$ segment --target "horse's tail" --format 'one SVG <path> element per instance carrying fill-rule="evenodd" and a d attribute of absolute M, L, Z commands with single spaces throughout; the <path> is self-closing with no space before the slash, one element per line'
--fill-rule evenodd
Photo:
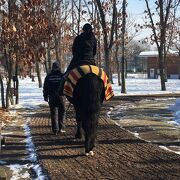
<path fill-rule="evenodd" d="M 74 91 L 73 97 L 78 100 L 77 104 L 74 106 L 80 107 L 83 112 L 82 116 L 84 114 L 86 119 L 88 114 L 89 118 L 91 115 L 92 117 L 94 113 L 95 114 L 99 112 L 104 98 L 104 86 L 102 80 L 94 74 L 90 73 L 84 77 L 79 80 Z"/>

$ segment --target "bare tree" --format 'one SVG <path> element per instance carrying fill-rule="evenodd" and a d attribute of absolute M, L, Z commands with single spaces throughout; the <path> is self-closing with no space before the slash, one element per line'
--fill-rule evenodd
<path fill-rule="evenodd" d="M 99 11 L 100 21 L 103 30 L 103 34 L 104 52 L 105 66 L 105 70 L 108 76 L 110 76 L 111 75 L 110 70 L 110 55 L 111 49 L 113 45 L 114 36 L 115 30 L 115 22 L 117 13 L 116 6 L 117 5 L 116 0 L 110 1 L 106 3 L 104 3 L 99 0 L 95 0 L 95 2 L 97 6 Z M 109 5 L 109 3 L 112 3 L 112 17 L 110 27 L 109 26 L 108 22 L 106 20 L 106 16 L 105 12 Z"/>
<path fill-rule="evenodd" d="M 164 91 L 166 90 L 165 81 L 166 83 L 165 68 L 166 48 L 167 38 L 167 34 L 170 23 L 171 25 L 171 21 L 170 17 L 173 13 L 175 9 L 179 4 L 180 2 L 176 0 L 169 0 L 165 1 L 163 0 L 159 0 L 155 1 L 155 5 L 156 5 L 155 9 L 151 8 L 148 0 L 145 0 L 147 10 L 145 10 L 145 12 L 150 20 L 150 21 L 149 25 L 147 22 L 146 27 L 152 28 L 152 33 L 151 40 L 155 42 L 158 50 L 159 56 L 159 67 L 161 82 L 161 90 Z M 158 17 L 158 22 L 157 20 Z"/>

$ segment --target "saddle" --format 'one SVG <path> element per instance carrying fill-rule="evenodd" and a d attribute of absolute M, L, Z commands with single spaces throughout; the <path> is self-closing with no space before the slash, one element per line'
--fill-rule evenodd
<path fill-rule="evenodd" d="M 81 65 L 83 66 L 79 66 L 71 70 L 66 78 L 65 83 L 64 81 L 63 94 L 70 98 L 69 99 L 73 98 L 73 92 L 74 88 L 76 85 L 79 79 L 83 77 L 84 76 L 89 73 L 93 73 L 99 77 L 103 82 L 104 83 L 105 95 L 105 99 L 106 101 L 113 97 L 114 95 L 111 84 L 106 74 L 103 70 L 103 69 L 96 67 L 98 66 L 90 65 Z"/>

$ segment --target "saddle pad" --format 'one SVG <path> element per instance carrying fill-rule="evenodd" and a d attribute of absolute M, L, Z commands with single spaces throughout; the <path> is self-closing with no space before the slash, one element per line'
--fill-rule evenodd
<path fill-rule="evenodd" d="M 93 73 L 97 75 L 104 83 L 105 93 L 105 100 L 109 100 L 110 98 L 114 96 L 114 95 L 111 84 L 109 81 L 107 76 L 105 72 L 101 69 L 96 66 L 90 65 L 85 65 L 77 67 L 70 71 L 68 76 L 64 84 L 63 92 L 65 96 L 66 95 L 70 97 L 73 97 L 73 92 L 74 88 L 76 85 L 79 79 L 83 77 L 84 76 L 89 73 Z"/>

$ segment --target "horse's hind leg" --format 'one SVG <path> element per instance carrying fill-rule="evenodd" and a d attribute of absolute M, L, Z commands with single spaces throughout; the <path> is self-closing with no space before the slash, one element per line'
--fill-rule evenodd
<path fill-rule="evenodd" d="M 95 146 L 95 134 L 93 133 L 94 134 L 87 132 L 85 134 L 85 153 L 90 153 L 88 152 L 92 151 Z"/>
<path fill-rule="evenodd" d="M 83 122 L 83 127 L 85 134 L 85 153 L 90 153 L 88 152 L 92 151 L 95 146 L 96 133 L 97 129 L 97 121 L 96 119 L 92 121 L 91 120 Z"/>
<path fill-rule="evenodd" d="M 76 116 L 77 130 L 76 131 L 75 138 L 77 139 L 81 139 L 82 137 L 82 122 L 78 116 L 77 114 Z"/>

